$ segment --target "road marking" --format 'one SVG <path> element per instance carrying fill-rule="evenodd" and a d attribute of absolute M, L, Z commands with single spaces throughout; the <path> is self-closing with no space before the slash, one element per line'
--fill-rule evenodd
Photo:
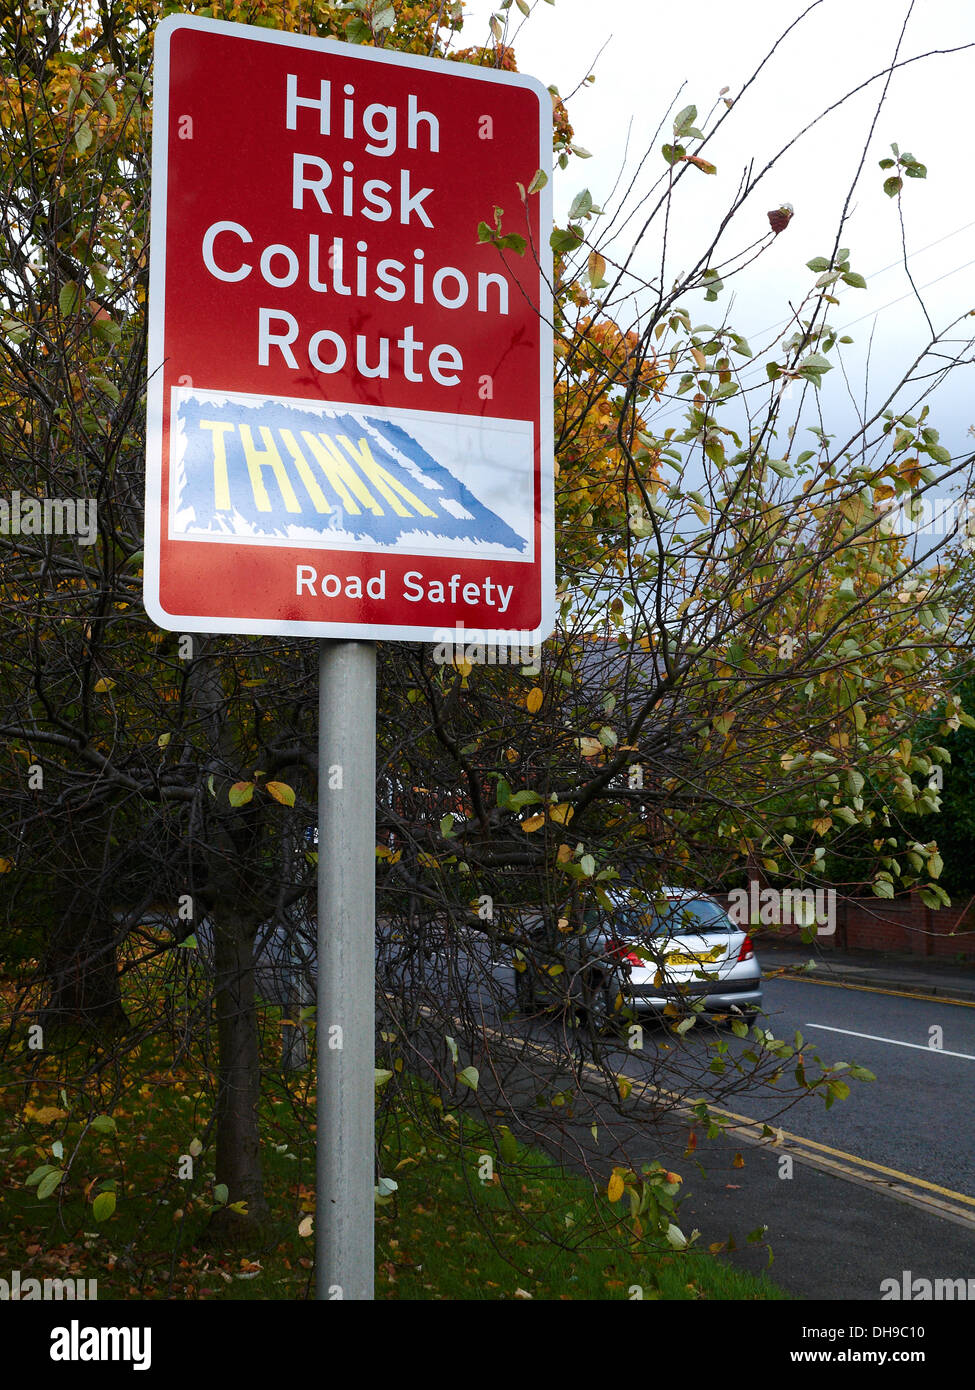
<path fill-rule="evenodd" d="M 840 1178 L 857 1182 L 898 1200 L 905 1201 L 971 1227 L 975 1222 L 975 1197 L 877 1163 L 776 1127 L 772 1141 L 764 1131 L 773 1127 L 767 1123 L 708 1104 L 709 1113 L 736 1122 L 721 1131 L 726 1138 L 735 1133 L 742 1140 L 768 1152 L 789 1153 L 800 1161 L 808 1163 Z M 626 1076 L 632 1084 L 637 1105 L 651 1105 L 654 1095 L 675 1103 L 675 1111 L 696 1119 L 693 1099 L 656 1085 L 639 1085 L 641 1078 Z M 539 1040 L 517 1035 L 510 1035 L 482 1020 L 479 1030 L 483 1036 L 493 1036 L 503 1045 L 517 1040 L 522 1054 L 527 1051 L 552 1060 L 561 1060 L 552 1048 Z M 607 1073 L 593 1062 L 582 1061 L 579 1070 L 593 1074 L 593 1079 L 615 1104 L 618 1099 L 618 1078 L 615 1087 L 610 1087 Z M 435 1011 L 424 1005 L 420 1011 L 432 1017 Z M 450 1019 L 457 1026 L 460 1019 Z"/>
<path fill-rule="evenodd" d="M 801 1025 L 805 1028 L 814 1028 L 868 1040 L 878 1041 L 938 1055 L 945 1055 L 975 1061 L 975 1055 L 952 1051 L 927 1045 L 913 1044 L 907 1042 L 830 1026 L 811 1023 Z"/>
<path fill-rule="evenodd" d="M 790 973 L 790 967 L 779 967 L 764 971 L 766 979 L 783 979 L 789 982 L 811 983 L 830 987 L 875 993 L 961 1007 L 975 1008 L 975 1001 L 960 1000 L 950 996 L 938 996 L 909 991 L 870 986 L 846 981 L 829 980 L 805 973 Z"/>

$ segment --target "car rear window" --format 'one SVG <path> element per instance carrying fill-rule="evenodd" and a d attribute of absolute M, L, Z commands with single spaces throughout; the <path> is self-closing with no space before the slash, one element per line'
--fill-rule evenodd
<path fill-rule="evenodd" d="M 688 932 L 730 933 L 735 930 L 723 910 L 716 904 L 703 899 L 669 899 L 667 912 L 662 913 L 651 907 L 624 906 L 614 911 L 612 918 L 613 927 L 628 937 L 665 936 Z"/>

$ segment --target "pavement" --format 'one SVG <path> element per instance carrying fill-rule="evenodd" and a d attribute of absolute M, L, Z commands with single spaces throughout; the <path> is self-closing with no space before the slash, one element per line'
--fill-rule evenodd
<path fill-rule="evenodd" d="M 971 1002 L 975 1002 L 975 964 L 964 965 L 951 961 L 922 958 L 907 953 L 862 951 L 801 945 L 794 942 L 753 933 L 756 950 L 765 974 L 780 973 L 787 976 L 801 974 L 834 984 L 897 991 L 909 994 Z M 810 960 L 815 964 L 811 971 L 807 967 Z"/>

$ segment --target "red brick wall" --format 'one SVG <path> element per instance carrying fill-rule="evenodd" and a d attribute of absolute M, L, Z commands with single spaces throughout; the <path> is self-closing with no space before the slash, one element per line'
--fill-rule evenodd
<path fill-rule="evenodd" d="M 895 900 L 844 898 L 837 893 L 835 935 L 819 935 L 816 943 L 827 950 L 834 947 L 864 950 L 905 952 L 924 957 L 949 959 L 960 957 L 975 963 L 975 902 L 958 901 L 949 908 L 926 909 L 917 891 L 912 891 L 909 897 Z M 776 928 L 759 928 L 753 933 L 759 940 L 764 933 L 784 940 L 799 939 L 801 930 L 793 925 Z M 727 896 L 718 894 L 717 898 L 727 906 Z"/>

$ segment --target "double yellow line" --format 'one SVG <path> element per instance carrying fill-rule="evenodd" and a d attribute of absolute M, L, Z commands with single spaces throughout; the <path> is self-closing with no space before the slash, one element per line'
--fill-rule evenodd
<path fill-rule="evenodd" d="M 840 981 L 825 979 L 812 974 L 794 973 L 787 967 L 774 967 L 764 971 L 764 978 L 781 978 L 790 981 L 823 985 L 836 988 L 875 993 L 961 1007 L 975 1008 L 975 1001 L 960 1000 L 949 996 L 941 996 L 867 985 L 846 981 Z"/>
<path fill-rule="evenodd" d="M 975 1197 L 778 1128 L 771 1139 L 763 1131 L 774 1126 L 709 1104 L 708 1112 L 730 1123 L 722 1127 L 722 1133 L 739 1141 L 779 1155 L 786 1154 L 796 1160 L 848 1181 L 857 1182 L 874 1190 L 969 1226 L 975 1226 Z M 634 1082 L 633 1094 L 637 1104 L 650 1104 L 655 1096 L 668 1101 L 678 1113 L 694 1116 L 692 1105 L 674 1092 L 660 1087 L 645 1088 L 638 1094 L 638 1080 L 626 1078 Z M 550 1060 L 559 1060 L 551 1048 L 537 1041 L 518 1037 L 517 1042 L 521 1051 L 528 1049 Z M 611 1083 L 604 1070 L 590 1062 L 582 1062 L 582 1069 L 593 1075 L 604 1090 L 611 1091 Z M 482 1023 L 480 1032 L 510 1043 L 501 1031 Z"/>

